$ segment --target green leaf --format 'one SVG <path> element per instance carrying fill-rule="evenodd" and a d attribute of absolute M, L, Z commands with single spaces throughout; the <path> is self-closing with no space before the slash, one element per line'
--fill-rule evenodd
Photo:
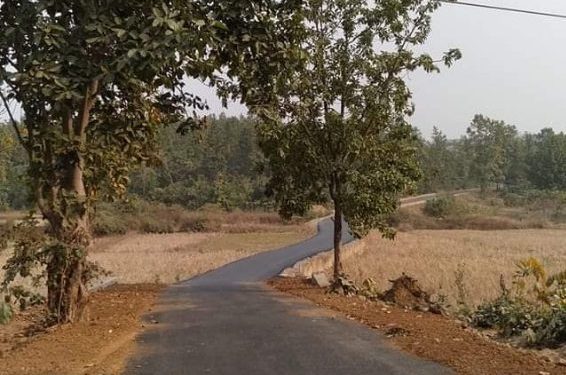
<path fill-rule="evenodd" d="M 228 27 L 222 22 L 218 21 L 214 21 L 212 24 L 213 27 L 227 31 L 229 31 Z"/>

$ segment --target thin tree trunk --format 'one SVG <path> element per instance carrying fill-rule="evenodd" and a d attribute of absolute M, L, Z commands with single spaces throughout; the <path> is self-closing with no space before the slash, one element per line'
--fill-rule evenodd
<path fill-rule="evenodd" d="M 335 202 L 334 225 L 334 278 L 335 280 L 343 274 L 343 271 L 341 259 L 341 252 L 342 230 L 342 210 L 339 202 Z"/>

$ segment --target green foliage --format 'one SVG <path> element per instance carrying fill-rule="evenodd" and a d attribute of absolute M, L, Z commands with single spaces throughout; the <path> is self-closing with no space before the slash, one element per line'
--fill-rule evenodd
<path fill-rule="evenodd" d="M 48 268 L 48 306 L 62 323 L 79 318 L 85 302 L 84 281 L 86 250 L 90 242 L 90 220 L 96 200 L 102 195 L 113 198 L 125 193 L 133 166 L 156 162 L 159 130 L 166 125 L 174 126 L 182 134 L 204 125 L 198 113 L 208 108 L 202 99 L 186 89 L 186 77 L 197 78 L 216 86 L 224 97 L 237 97 L 249 104 L 256 104 L 269 94 L 277 75 L 292 67 L 299 57 L 294 38 L 302 29 L 298 2 L 215 1 L 170 1 L 128 0 L 124 1 L 52 0 L 5 0 L 0 4 L 0 98 L 19 142 L 26 151 L 29 162 L 28 174 L 34 201 L 50 224 L 47 246 L 33 246 L 25 251 L 38 255 L 30 258 Z M 22 122 L 15 118 L 10 105 L 11 100 L 17 102 L 24 114 Z M 28 262 L 27 258 L 15 257 L 12 261 Z"/>
<path fill-rule="evenodd" d="M 304 2 L 303 11 L 308 22 L 303 47 L 307 63 L 279 85 L 281 91 L 272 104 L 253 109 L 262 122 L 258 128 L 261 148 L 269 160 L 271 176 L 268 190 L 275 197 L 282 215 L 288 217 L 294 213 L 304 214 L 311 205 L 329 200 L 334 203 L 337 220 L 341 222 L 342 212 L 353 232 L 364 236 L 370 229 L 378 228 L 390 238 L 393 234 L 387 223 L 387 217 L 396 209 L 398 196 L 408 191 L 419 176 L 415 133 L 405 119 L 413 113 L 409 90 L 404 81 L 406 72 L 422 69 L 428 72 L 439 71 L 436 62 L 428 55 L 414 52 L 426 39 L 430 31 L 430 14 L 441 4 L 436 1 L 419 0 L 376 2 L 333 0 L 314 0 Z M 451 50 L 441 60 L 448 65 L 461 56 L 457 50 Z"/>
<path fill-rule="evenodd" d="M 120 234 L 125 234 L 128 229 L 127 225 L 123 217 L 121 217 L 120 213 L 113 210 L 104 209 L 98 208 L 96 216 L 93 222 L 93 234 L 96 236 L 100 236 Z"/>
<path fill-rule="evenodd" d="M 534 186 L 540 189 L 553 189 L 566 190 L 566 133 L 555 133 L 552 129 L 546 128 L 539 133 L 533 136 L 527 136 L 525 140 L 528 144 L 529 151 L 526 160 L 528 167 L 528 173 L 529 179 Z"/>
<path fill-rule="evenodd" d="M 423 211 L 426 215 L 437 218 L 444 218 L 450 214 L 454 212 L 455 201 L 452 196 L 440 196 L 427 200 L 423 209 Z"/>
<path fill-rule="evenodd" d="M 192 209 L 197 209 L 208 203 L 219 204 L 227 209 L 244 208 L 253 203 L 261 204 L 264 197 L 265 174 L 257 169 L 264 162 L 257 144 L 253 121 L 249 118 L 226 117 L 222 115 L 210 119 L 206 128 L 180 138 L 173 129 L 165 129 L 160 136 L 161 153 L 159 164 L 154 166 L 144 166 L 132 173 L 129 191 L 145 199 L 170 204 L 177 204 Z"/>
<path fill-rule="evenodd" d="M 505 170 L 509 163 L 509 149 L 513 140 L 517 134 L 516 128 L 501 121 L 497 121 L 480 115 L 476 115 L 467 130 L 468 138 L 470 143 L 472 154 L 472 166 L 471 173 L 474 174 L 483 191 L 492 183 L 499 185 L 505 183 Z"/>
<path fill-rule="evenodd" d="M 513 280 L 513 288 L 509 290 L 502 284 L 502 294 L 496 300 L 483 304 L 472 314 L 471 319 L 472 324 L 480 328 L 495 328 L 504 336 L 521 336 L 528 345 L 556 347 L 566 342 L 566 272 L 548 277 L 542 264 L 533 257 L 522 261 L 517 264 L 518 269 Z"/>
<path fill-rule="evenodd" d="M 418 189 L 423 192 L 433 192 L 481 186 L 484 190 L 493 185 L 499 188 L 504 187 L 509 191 L 542 190 L 566 190 L 566 169 L 566 136 L 563 132 L 557 133 L 547 128 L 536 134 L 518 134 L 515 128 L 500 121 L 495 120 L 476 114 L 469 128 L 466 136 L 456 140 L 449 140 L 434 127 L 431 140 L 420 139 L 419 151 L 424 177 Z"/>

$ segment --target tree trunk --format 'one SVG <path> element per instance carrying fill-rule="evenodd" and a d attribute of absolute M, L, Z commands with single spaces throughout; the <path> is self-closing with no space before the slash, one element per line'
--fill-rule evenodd
<path fill-rule="evenodd" d="M 73 249 L 61 248 L 61 256 L 52 260 L 48 266 L 48 308 L 51 315 L 56 323 L 68 323 L 77 321 L 81 319 L 88 301 L 88 292 L 85 283 L 85 277 L 86 259 L 82 257 L 69 256 L 69 252 Z"/>
<path fill-rule="evenodd" d="M 341 259 L 341 252 L 342 230 L 342 210 L 339 202 L 335 202 L 334 225 L 334 279 L 337 280 L 337 278 L 343 274 L 343 271 Z"/>
<path fill-rule="evenodd" d="M 87 250 L 91 240 L 87 202 L 83 176 L 81 158 L 77 157 L 78 161 L 73 165 L 69 166 L 61 182 L 62 186 L 55 191 L 63 191 L 51 197 L 50 206 L 59 208 L 58 212 L 50 208 L 44 215 L 50 223 L 52 233 L 58 242 L 49 248 L 50 258 L 47 268 L 47 283 L 48 295 L 47 302 L 49 311 L 56 323 L 70 323 L 81 319 L 88 300 L 88 292 L 86 287 L 87 277 Z"/>

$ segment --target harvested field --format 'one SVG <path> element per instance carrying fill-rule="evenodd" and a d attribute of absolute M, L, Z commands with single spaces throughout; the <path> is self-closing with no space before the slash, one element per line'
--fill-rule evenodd
<path fill-rule="evenodd" d="M 500 275 L 503 275 L 509 285 L 516 270 L 515 262 L 530 257 L 535 257 L 542 261 L 549 273 L 563 271 L 566 267 L 566 253 L 564 249 L 566 230 L 520 230 L 493 231 L 449 230 L 423 231 L 399 232 L 394 241 L 385 240 L 377 233 L 372 233 L 359 243 L 351 246 L 364 246 L 364 250 L 359 256 L 345 257 L 344 266 L 347 274 L 359 283 L 370 276 L 376 281 L 380 289 L 385 291 L 389 286 L 388 280 L 396 278 L 404 273 L 416 278 L 427 291 L 446 295 L 451 303 L 455 302 L 459 291 L 456 284 L 457 273 L 459 273 L 467 294 L 467 302 L 473 306 L 499 295 Z"/>
<path fill-rule="evenodd" d="M 129 234 L 121 236 L 113 236 L 97 239 L 90 253 L 90 259 L 96 262 L 117 277 L 119 283 L 171 283 L 186 279 L 239 259 L 264 251 L 300 241 L 314 232 L 306 231 L 288 231 L 253 233 L 199 233 L 151 234 Z"/>

